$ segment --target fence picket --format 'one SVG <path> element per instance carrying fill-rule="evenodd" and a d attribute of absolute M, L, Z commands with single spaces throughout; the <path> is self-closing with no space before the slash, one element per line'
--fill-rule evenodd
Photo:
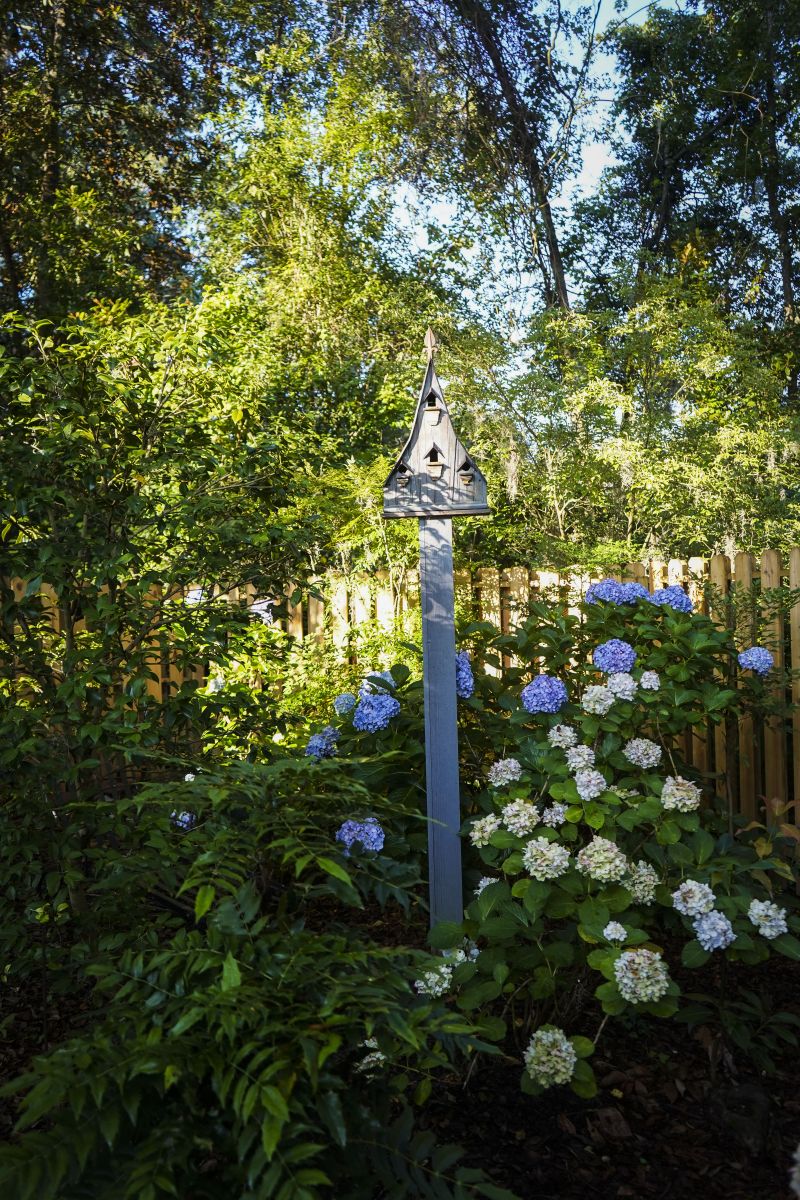
<path fill-rule="evenodd" d="M 795 706 L 791 719 L 793 762 L 793 778 L 794 820 L 797 821 L 800 814 L 800 600 L 792 606 L 789 616 L 790 648 L 790 665 L 793 675 L 791 686 L 792 701 Z M 800 547 L 793 547 L 790 553 L 789 568 L 789 585 L 791 589 L 800 591 Z"/>
<path fill-rule="evenodd" d="M 746 713 L 739 721 L 738 746 L 740 811 L 750 820 L 755 819 L 758 809 L 757 789 L 759 783 L 756 760 L 756 740 L 752 715 Z M 734 580 L 737 593 L 741 591 L 751 593 L 754 577 L 754 566 L 752 554 L 738 553 L 734 561 Z M 748 600 L 748 608 L 746 612 L 737 615 L 737 621 L 747 644 L 751 644 L 755 639 L 755 619 L 753 607 Z"/>
<path fill-rule="evenodd" d="M 730 561 L 726 555 L 713 555 L 709 564 L 709 581 L 715 591 L 720 593 L 721 599 L 712 598 L 711 613 L 717 624 L 726 627 L 730 621 L 727 599 L 730 587 L 731 570 Z M 730 772 L 729 754 L 733 749 L 728 740 L 728 729 L 724 721 L 714 725 L 714 744 L 715 788 L 717 795 L 732 805 L 732 776 Z"/>

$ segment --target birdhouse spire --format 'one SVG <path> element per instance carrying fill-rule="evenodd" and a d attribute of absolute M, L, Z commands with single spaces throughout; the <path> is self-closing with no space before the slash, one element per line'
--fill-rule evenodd
<path fill-rule="evenodd" d="M 427 363 L 432 363 L 436 354 L 439 350 L 439 346 L 432 328 L 428 326 L 425 336 L 424 343 Z"/>
<path fill-rule="evenodd" d="M 439 348 L 433 330 L 428 328 L 424 341 L 427 365 L 411 432 L 398 460 L 384 485 L 384 516 L 393 518 L 412 517 L 449 517 L 463 515 L 489 515 L 486 480 L 458 438 L 452 423 L 435 369 L 434 358 Z"/>

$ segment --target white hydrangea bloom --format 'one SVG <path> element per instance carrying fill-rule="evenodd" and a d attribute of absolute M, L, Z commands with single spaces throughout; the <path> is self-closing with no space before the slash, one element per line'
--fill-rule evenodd
<path fill-rule="evenodd" d="M 543 811 L 541 819 L 544 825 L 555 828 L 563 824 L 566 819 L 567 806 L 560 803 L 554 803 Z"/>
<path fill-rule="evenodd" d="M 187 773 L 184 777 L 184 782 L 190 782 L 194 781 L 196 777 L 194 773 Z"/>
<path fill-rule="evenodd" d="M 548 732 L 547 739 L 551 746 L 565 749 L 575 746 L 578 740 L 577 732 L 570 726 L 564 724 L 560 724 L 555 726 Z"/>
<path fill-rule="evenodd" d="M 659 953 L 643 948 L 624 952 L 614 965 L 614 974 L 622 998 L 633 1004 L 655 1002 L 662 998 L 668 990 L 669 980 L 667 969 Z"/>
<path fill-rule="evenodd" d="M 500 818 L 493 814 L 473 821 L 470 833 L 470 839 L 473 845 L 477 847 L 483 847 L 488 845 L 492 834 L 500 828 L 501 824 Z"/>
<path fill-rule="evenodd" d="M 449 949 L 441 951 L 443 958 L 447 960 L 450 965 L 457 966 L 467 961 L 472 961 L 476 960 L 480 952 L 476 944 L 468 939 L 464 939 L 464 948 L 458 949 Z"/>
<path fill-rule="evenodd" d="M 582 848 L 577 855 L 577 868 L 583 873 L 600 882 L 613 882 L 622 879 L 628 870 L 629 864 L 625 855 L 616 844 L 605 838 L 595 836 L 590 844 Z"/>
<path fill-rule="evenodd" d="M 482 877 L 474 890 L 474 894 L 476 897 L 480 895 L 485 888 L 497 880 L 493 877 Z"/>
<path fill-rule="evenodd" d="M 447 962 L 442 962 L 423 973 L 420 979 L 414 981 L 414 986 L 420 994 L 434 998 L 439 997 L 448 992 L 452 984 L 453 966 Z"/>
<path fill-rule="evenodd" d="M 536 838 L 529 841 L 522 855 L 523 865 L 532 877 L 541 881 L 557 878 L 566 872 L 570 865 L 570 858 L 568 850 L 563 846 L 554 842 L 550 842 L 544 838 Z"/>
<path fill-rule="evenodd" d="M 635 697 L 638 685 L 635 679 L 630 673 L 624 672 L 617 672 L 609 675 L 607 681 L 607 687 L 617 698 L 625 700 L 631 700 Z"/>
<path fill-rule="evenodd" d="M 577 771 L 574 777 L 579 796 L 585 801 L 591 800 L 602 794 L 607 788 L 607 783 L 603 775 L 598 771 L 591 769 L 582 769 Z"/>
<path fill-rule="evenodd" d="M 504 758 L 494 763 L 486 773 L 490 783 L 497 788 L 519 780 L 522 772 L 521 764 L 515 758 Z"/>
<path fill-rule="evenodd" d="M 566 750 L 565 757 L 570 771 L 575 772 L 593 766 L 595 761 L 595 754 L 591 747 L 584 745 L 579 745 Z"/>
<path fill-rule="evenodd" d="M 512 833 L 521 836 L 532 832 L 538 823 L 540 818 L 538 809 L 535 805 L 523 800 L 516 800 L 504 806 L 502 810 L 502 820 L 507 829 Z"/>
<path fill-rule="evenodd" d="M 605 685 L 590 685 L 584 692 L 582 700 L 582 706 L 585 712 L 595 715 L 605 715 L 613 705 L 615 698 L 614 693 Z"/>
<path fill-rule="evenodd" d="M 682 812 L 694 811 L 699 807 L 701 799 L 701 789 L 692 782 L 679 776 L 668 776 L 665 780 L 661 796 L 661 800 L 665 810 L 674 810 Z"/>
<path fill-rule="evenodd" d="M 544 1087 L 567 1083 L 573 1076 L 577 1060 L 576 1051 L 562 1030 L 552 1025 L 545 1025 L 536 1031 L 523 1055 L 527 1073 L 537 1083 Z"/>
<path fill-rule="evenodd" d="M 631 894 L 635 902 L 647 905 L 652 904 L 655 898 L 655 892 L 659 881 L 657 871 L 645 860 L 640 860 L 635 864 L 631 864 L 627 874 L 623 881 L 625 886 Z"/>
<path fill-rule="evenodd" d="M 643 690 L 658 691 L 660 688 L 660 678 L 657 672 L 652 670 L 647 670 L 642 673 L 639 681 L 639 685 Z"/>
<path fill-rule="evenodd" d="M 662 755 L 662 748 L 648 738 L 635 738 L 628 741 L 624 747 L 622 753 L 634 765 L 646 769 L 652 768 L 660 762 Z"/>
<path fill-rule="evenodd" d="M 697 939 L 705 951 L 712 951 L 725 948 L 737 939 L 729 919 L 723 913 L 713 910 L 696 918 L 693 923 Z"/>
<path fill-rule="evenodd" d="M 796 1197 L 800 1197 L 800 1146 L 798 1146 L 793 1157 L 793 1165 L 790 1174 L 789 1187 Z"/>
<path fill-rule="evenodd" d="M 362 1044 L 363 1048 L 371 1051 L 354 1067 L 357 1072 L 369 1075 L 375 1072 L 375 1070 L 381 1068 L 387 1061 L 386 1057 L 378 1048 L 378 1044 L 376 1039 L 373 1037 L 365 1040 Z"/>
<path fill-rule="evenodd" d="M 769 901 L 761 901 L 754 899 L 751 903 L 748 910 L 748 918 L 762 936 L 769 940 L 788 932 L 788 927 L 786 919 L 786 910 Z"/>
<path fill-rule="evenodd" d="M 627 935 L 625 928 L 621 923 L 614 921 L 610 921 L 603 930 L 603 936 L 607 941 L 614 942 L 625 942 Z"/>
<path fill-rule="evenodd" d="M 716 897 L 712 889 L 706 884 L 693 880 L 685 880 L 672 894 L 673 905 L 678 912 L 687 917 L 697 917 L 712 910 L 716 901 Z"/>

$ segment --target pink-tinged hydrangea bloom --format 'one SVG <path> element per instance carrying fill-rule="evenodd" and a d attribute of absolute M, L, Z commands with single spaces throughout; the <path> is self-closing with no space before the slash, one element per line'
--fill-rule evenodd
<path fill-rule="evenodd" d="M 577 856 L 577 869 L 599 882 L 615 882 L 623 878 L 628 870 L 628 861 L 623 851 L 608 839 L 595 836 L 590 844 L 580 850 Z"/>
<path fill-rule="evenodd" d="M 524 867 L 533 878 L 542 881 L 559 877 L 567 871 L 570 865 L 570 858 L 568 850 L 557 842 L 551 842 L 544 838 L 534 838 L 526 845 L 522 858 Z"/>
<path fill-rule="evenodd" d="M 633 1004 L 658 1002 L 669 989 L 669 978 L 666 966 L 659 953 L 643 948 L 625 951 L 614 964 L 614 973 L 618 988 L 623 999 Z"/>
<path fill-rule="evenodd" d="M 661 796 L 661 800 L 665 810 L 688 812 L 696 810 L 700 804 L 702 794 L 698 786 L 680 776 L 668 776 L 664 783 Z"/>
<path fill-rule="evenodd" d="M 706 884 L 693 880 L 685 880 L 672 894 L 673 905 L 678 912 L 687 917 L 696 917 L 712 910 L 716 901 L 716 897 L 712 889 Z"/>

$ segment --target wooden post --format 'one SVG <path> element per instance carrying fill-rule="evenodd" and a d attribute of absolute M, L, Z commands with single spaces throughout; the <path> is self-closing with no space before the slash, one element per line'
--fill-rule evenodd
<path fill-rule="evenodd" d="M 774 801 L 780 805 L 786 803 L 786 753 L 784 724 L 781 716 L 773 716 L 764 723 L 764 760 L 766 801 L 769 806 Z M 768 685 L 775 699 L 784 703 L 783 685 L 780 680 L 784 667 L 784 638 L 783 617 L 779 610 L 765 626 L 775 662 L 774 673 Z M 778 551 L 768 549 L 763 552 L 761 559 L 761 573 L 762 595 L 764 590 L 780 588 L 782 579 L 782 567 L 781 556 Z"/>
<path fill-rule="evenodd" d="M 726 601 L 730 584 L 730 562 L 726 555 L 712 555 L 709 566 L 709 577 L 712 587 L 721 594 L 723 600 L 717 601 L 712 598 L 711 611 L 718 625 L 725 627 L 729 624 L 729 615 Z M 715 783 L 715 792 L 731 806 L 733 802 L 733 788 L 734 780 L 728 775 L 728 741 L 726 723 L 722 722 L 714 725 L 714 750 L 716 778 Z M 729 679 L 722 679 L 723 685 L 727 685 Z M 714 607 L 719 603 L 719 613 Z"/>
<path fill-rule="evenodd" d="M 500 585 L 500 576 L 497 568 L 483 568 L 479 574 L 480 600 L 480 614 L 481 620 L 490 622 L 502 632 L 502 619 Z M 502 674 L 501 664 L 495 665 L 487 662 L 484 666 L 486 674 L 498 677 Z"/>
<path fill-rule="evenodd" d="M 755 819 L 758 807 L 756 798 L 757 786 L 755 765 L 756 751 L 753 718 L 751 714 L 746 714 L 739 720 L 739 804 L 741 813 L 749 820 Z M 735 556 L 734 567 L 734 575 L 737 594 L 742 591 L 751 592 L 753 584 L 753 560 L 751 554 L 739 553 Z M 755 639 L 755 625 L 752 607 L 748 601 L 749 606 L 744 624 L 747 639 L 750 644 Z M 737 625 L 739 617 L 737 612 Z"/>
<path fill-rule="evenodd" d="M 459 922 L 463 919 L 460 830 L 460 813 L 455 664 L 454 593 L 452 551 L 452 520 L 445 518 L 423 518 L 419 521 L 426 763 L 429 861 L 430 913 L 431 925 L 443 920 Z"/>
<path fill-rule="evenodd" d="M 792 715 L 793 769 L 793 791 L 795 822 L 800 811 L 800 602 L 793 605 L 789 615 L 790 649 L 790 663 L 793 674 L 792 685 L 792 700 L 794 707 Z M 790 552 L 789 573 L 789 585 L 792 590 L 800 590 L 800 547 L 794 547 Z"/>

